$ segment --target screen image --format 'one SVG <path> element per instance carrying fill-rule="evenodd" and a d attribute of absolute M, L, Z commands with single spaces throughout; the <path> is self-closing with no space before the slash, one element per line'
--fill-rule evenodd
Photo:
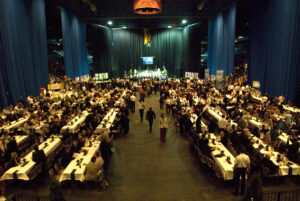
<path fill-rule="evenodd" d="M 153 57 L 143 57 L 143 64 L 145 65 L 149 65 L 153 64 Z"/>

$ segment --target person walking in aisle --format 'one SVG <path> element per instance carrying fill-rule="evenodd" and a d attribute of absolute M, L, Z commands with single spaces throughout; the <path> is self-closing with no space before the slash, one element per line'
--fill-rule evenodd
<path fill-rule="evenodd" d="M 132 111 L 134 114 L 135 110 L 135 104 L 136 98 L 134 94 L 133 93 L 130 97 L 131 113 Z"/>
<path fill-rule="evenodd" d="M 159 125 L 160 131 L 160 138 L 161 142 L 165 142 L 165 139 L 168 126 L 168 121 L 167 117 L 164 117 L 164 114 L 161 114 Z"/>
<path fill-rule="evenodd" d="M 139 106 L 139 110 L 141 121 L 142 123 L 143 121 L 143 117 L 145 106 L 144 102 L 140 99 L 139 104 L 138 108 Z"/>
<path fill-rule="evenodd" d="M 152 132 L 152 127 L 153 121 L 156 117 L 155 113 L 152 109 L 151 106 L 147 112 L 146 116 L 146 120 L 148 120 L 150 129 L 150 132 Z"/>

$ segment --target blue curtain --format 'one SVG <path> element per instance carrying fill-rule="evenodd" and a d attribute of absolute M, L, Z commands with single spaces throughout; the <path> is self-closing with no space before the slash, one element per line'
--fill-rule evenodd
<path fill-rule="evenodd" d="M 287 100 L 295 101 L 296 86 L 300 79 L 300 26 L 300 0 L 269 0 L 261 1 L 255 0 L 251 10 L 250 33 L 250 51 L 249 74 L 250 81 L 257 80 L 261 82 L 261 92 L 267 92 L 273 96 L 277 96 L 284 95 Z"/>
<path fill-rule="evenodd" d="M 15 104 L 21 95 L 25 98 L 29 95 L 39 95 L 40 87 L 46 87 L 48 82 L 47 42 L 46 31 L 45 4 L 44 0 L 0 0 L 0 83 L 0 107 L 2 108 L 10 104 Z"/>
<path fill-rule="evenodd" d="M 210 70 L 210 74 L 216 74 L 216 70 L 224 70 L 224 76 L 228 75 L 233 71 L 234 61 L 234 52 L 235 34 L 236 12 L 236 3 L 228 9 L 222 13 L 218 14 L 215 18 L 208 20 L 208 58 L 207 65 Z"/>
<path fill-rule="evenodd" d="M 61 11 L 62 31 L 63 35 L 64 55 L 65 67 L 65 73 L 68 77 L 72 78 L 88 74 L 88 61 L 87 57 L 86 36 L 86 24 L 77 17 L 73 15 L 69 12 L 62 8 Z"/>

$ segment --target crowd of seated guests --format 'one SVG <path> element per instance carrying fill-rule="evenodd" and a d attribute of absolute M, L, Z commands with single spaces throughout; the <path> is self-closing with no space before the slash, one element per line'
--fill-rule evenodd
<path fill-rule="evenodd" d="M 33 151 L 33 155 L 32 160 L 38 163 L 45 164 L 45 155 L 43 151 L 38 149 L 38 145 L 44 140 L 54 135 L 58 136 L 62 136 L 64 149 L 54 158 L 61 168 L 65 168 L 72 159 L 74 153 L 79 152 L 87 140 L 93 136 L 97 127 L 102 121 L 109 109 L 115 107 L 117 101 L 122 97 L 121 102 L 116 106 L 121 109 L 116 118 L 116 122 L 111 129 L 112 130 L 121 127 L 128 132 L 129 126 L 129 121 L 128 117 L 129 113 L 128 107 L 131 94 L 135 93 L 135 89 L 131 81 L 113 79 L 109 82 L 103 83 L 88 82 L 84 83 L 78 83 L 67 86 L 65 91 L 57 93 L 51 91 L 36 97 L 28 96 L 26 101 L 21 97 L 14 108 L 11 104 L 0 112 L 0 127 L 4 128 L 20 120 L 20 118 L 28 118 L 23 124 L 9 131 L 2 129 L 0 139 L 0 177 L 8 169 L 19 164 L 21 158 L 31 151 Z M 111 137 L 108 133 L 107 135 L 98 136 L 97 140 L 103 141 L 99 152 L 104 161 L 103 167 L 107 170 L 111 153 L 110 149 L 112 145 Z M 62 132 L 62 128 L 70 123 L 74 118 L 82 115 L 85 110 L 90 114 L 86 117 L 84 122 L 78 129 L 75 135 L 70 134 L 68 131 Z M 28 136 L 27 145 L 25 150 L 19 148 L 14 137 L 16 135 Z M 126 88 L 127 92 L 123 98 L 122 94 Z M 41 127 L 38 133 L 36 130 L 37 127 Z M 71 88 L 76 86 L 76 90 Z"/>
<path fill-rule="evenodd" d="M 283 108 L 284 96 L 272 98 L 266 93 L 264 97 L 255 89 L 248 86 L 246 82 L 239 84 L 238 82 L 225 84 L 222 88 L 216 90 L 215 80 L 193 80 L 187 81 L 183 79 L 179 80 L 174 80 L 170 79 L 165 82 L 161 83 L 160 92 L 161 96 L 160 99 L 161 106 L 165 104 L 167 113 L 173 113 L 181 133 L 185 136 L 192 136 L 195 140 L 192 141 L 198 144 L 202 152 L 209 156 L 211 151 L 208 145 L 208 140 L 206 135 L 202 135 L 200 139 L 198 134 L 206 132 L 210 133 L 214 133 L 221 137 L 221 141 L 234 156 L 241 151 L 248 154 L 251 159 L 253 166 L 257 165 L 254 169 L 260 172 L 261 168 L 260 163 L 269 169 L 270 175 L 278 170 L 278 166 L 274 165 L 268 156 L 261 156 L 253 147 L 253 141 L 250 137 L 253 135 L 263 140 L 264 143 L 286 156 L 290 160 L 296 163 L 300 164 L 300 151 L 299 153 L 300 139 L 299 127 L 300 125 L 300 113 L 287 111 Z M 221 119 L 217 121 L 208 112 L 208 108 L 214 108 L 214 110 L 219 111 Z M 286 144 L 279 137 L 281 132 L 285 133 L 289 136 Z M 262 123 L 262 128 L 248 122 L 253 118 Z M 253 100 L 253 96 L 261 98 L 260 102 Z M 197 116 L 196 122 L 192 122 L 193 115 Z M 201 121 L 205 123 L 207 128 L 202 127 Z M 286 106 L 293 106 L 290 102 Z"/>

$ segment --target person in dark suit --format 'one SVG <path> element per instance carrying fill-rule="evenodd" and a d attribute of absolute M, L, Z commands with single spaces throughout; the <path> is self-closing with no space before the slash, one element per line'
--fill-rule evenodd
<path fill-rule="evenodd" d="M 129 130 L 129 120 L 128 116 L 124 113 L 121 115 L 120 122 L 124 130 L 124 135 L 128 134 Z"/>
<path fill-rule="evenodd" d="M 38 147 L 39 146 L 34 146 L 34 152 L 32 154 L 32 160 L 38 164 L 43 163 L 41 164 L 45 165 L 47 159 L 45 154 L 43 150 L 39 150 Z"/>
<path fill-rule="evenodd" d="M 151 106 L 147 112 L 146 116 L 146 120 L 148 120 L 150 129 L 150 132 L 152 132 L 152 127 L 153 121 L 156 117 L 155 113 L 152 109 Z"/>

